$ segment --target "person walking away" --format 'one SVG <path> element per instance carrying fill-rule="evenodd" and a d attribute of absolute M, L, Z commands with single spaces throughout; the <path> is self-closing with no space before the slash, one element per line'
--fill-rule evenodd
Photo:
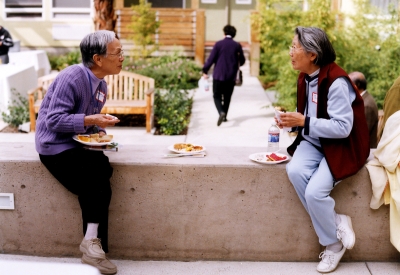
<path fill-rule="evenodd" d="M 208 78 L 207 74 L 212 65 L 214 65 L 213 78 L 213 96 L 215 105 L 219 115 L 217 123 L 217 126 L 220 126 L 222 122 L 227 121 L 227 116 L 235 84 L 236 75 L 239 68 L 241 66 L 245 63 L 245 59 L 241 45 L 232 39 L 236 36 L 236 27 L 227 24 L 223 29 L 225 38 L 215 43 L 210 55 L 202 69 L 204 79 Z"/>
<path fill-rule="evenodd" d="M 346 249 L 352 249 L 355 244 L 355 235 L 350 216 L 335 212 L 335 200 L 329 195 L 334 187 L 342 180 L 358 172 L 364 165 L 370 153 L 367 125 L 364 110 L 363 100 L 345 71 L 335 63 L 336 54 L 325 32 L 319 28 L 299 26 L 295 28 L 295 33 L 289 53 L 293 69 L 300 71 L 297 83 L 297 112 L 280 113 L 280 121 L 275 118 L 280 128 L 287 127 L 298 128 L 298 134 L 293 144 L 288 147 L 287 151 L 292 157 L 291 161 L 286 165 L 287 175 L 309 216 L 320 243 L 326 249 L 318 256 L 321 260 L 317 267 L 317 271 L 323 273 L 331 272 L 335 270 Z"/>
<path fill-rule="evenodd" d="M 13 47 L 14 44 L 12 38 L 10 34 L 4 27 L 0 25 L 0 59 L 2 64 L 8 64 L 9 62 L 9 58 L 8 54 L 10 46 L 11 47 Z"/>
<path fill-rule="evenodd" d="M 83 63 L 70 66 L 61 71 L 49 87 L 41 104 L 38 116 L 35 137 L 36 149 L 43 164 L 58 181 L 68 190 L 77 196 L 80 205 L 83 223 L 83 239 L 79 248 L 83 254 L 81 262 L 94 266 L 103 274 L 113 274 L 117 273 L 117 268 L 106 256 L 108 249 L 108 221 L 109 207 L 112 193 L 110 181 L 113 171 L 108 158 L 103 151 L 95 151 L 84 149 L 82 145 L 72 138 L 77 134 L 89 134 L 98 133 L 100 137 L 106 134 L 105 128 L 116 124 L 120 120 L 99 113 L 107 100 L 107 84 L 103 78 L 107 75 L 118 74 L 121 70 L 124 57 L 122 47 L 114 32 L 105 30 L 100 30 L 85 36 L 80 44 L 80 49 Z"/>
<path fill-rule="evenodd" d="M 364 102 L 364 109 L 368 127 L 369 134 L 370 148 L 377 148 L 377 137 L 379 117 L 378 114 L 378 108 L 376 103 L 374 99 L 371 94 L 367 90 L 367 82 L 365 77 L 363 73 L 359 72 L 352 72 L 348 75 L 357 88 Z"/>

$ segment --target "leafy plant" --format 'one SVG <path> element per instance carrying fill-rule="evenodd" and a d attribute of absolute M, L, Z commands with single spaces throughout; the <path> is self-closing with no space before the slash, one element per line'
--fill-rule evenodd
<path fill-rule="evenodd" d="M 75 50 L 63 55 L 48 55 L 49 60 L 50 64 L 52 70 L 55 70 L 60 71 L 71 65 L 76 64 L 82 63 L 81 54 L 79 50 Z"/>
<path fill-rule="evenodd" d="M 190 98 L 187 92 L 181 91 L 174 89 L 169 90 L 157 90 L 155 96 L 155 115 L 160 133 L 158 134 L 173 135 L 179 135 L 185 130 L 189 123 L 189 117 L 191 109 L 192 103 L 192 98 Z"/>
<path fill-rule="evenodd" d="M 2 112 L 2 117 L 3 121 L 14 127 L 17 127 L 22 124 L 29 121 L 29 104 L 27 98 L 23 97 L 20 93 L 16 93 L 17 99 L 12 101 L 13 104 L 8 107 L 9 114 Z M 15 95 L 15 89 L 12 89 L 12 91 Z"/>
<path fill-rule="evenodd" d="M 174 135 L 181 134 L 186 128 L 189 122 L 189 117 L 192 104 L 192 99 L 186 91 L 197 87 L 199 78 L 201 74 L 201 67 L 193 60 L 181 57 L 177 51 L 172 54 L 158 57 L 143 58 L 124 62 L 124 69 L 130 71 L 156 79 L 155 80 L 155 86 L 163 90 L 157 90 L 155 94 L 154 113 L 155 111 L 156 127 L 159 129 L 156 134 Z"/>
<path fill-rule="evenodd" d="M 201 68 L 197 63 L 190 59 L 181 57 L 178 52 L 171 53 L 173 54 L 157 57 L 143 58 L 131 61 L 127 60 L 124 63 L 124 70 L 130 71 L 153 78 L 154 78 L 156 87 L 164 89 L 188 90 L 196 88 L 201 74 Z"/>
<path fill-rule="evenodd" d="M 321 28 L 327 33 L 332 43 L 337 55 L 336 63 L 348 72 L 357 71 L 364 73 L 368 83 L 368 91 L 374 96 L 379 108 L 382 108 L 383 101 L 386 93 L 394 81 L 400 74 L 400 46 L 397 31 L 397 13 L 392 9 L 390 15 L 384 16 L 377 10 L 372 8 L 367 0 L 354 0 L 356 15 L 347 17 L 339 12 L 331 12 L 331 0 L 314 0 L 308 1 L 310 9 L 306 11 L 302 11 L 302 6 L 295 2 L 284 2 L 276 0 L 260 0 L 259 13 L 252 18 L 252 24 L 259 29 L 259 36 L 261 48 L 260 65 L 260 80 L 266 87 L 270 87 L 277 92 L 277 102 L 273 104 L 288 110 L 295 110 L 296 102 L 296 82 L 299 71 L 293 71 L 290 61 L 288 50 L 294 35 L 294 29 L 298 26 L 312 26 Z M 350 19 L 351 24 L 344 24 L 346 19 Z"/>
<path fill-rule="evenodd" d="M 151 55 L 157 48 L 155 44 L 154 37 L 160 25 L 160 22 L 156 20 L 156 16 L 155 11 L 151 10 L 151 3 L 148 3 L 144 0 L 140 0 L 138 5 L 132 5 L 132 9 L 134 12 L 131 19 L 131 24 L 128 25 L 128 27 L 133 33 L 130 37 L 136 45 L 141 48 L 139 52 L 134 51 L 133 56 L 139 56 L 146 57 Z"/>

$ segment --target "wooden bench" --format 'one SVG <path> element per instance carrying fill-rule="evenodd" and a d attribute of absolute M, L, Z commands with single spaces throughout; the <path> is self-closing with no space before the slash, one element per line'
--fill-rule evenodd
<path fill-rule="evenodd" d="M 104 78 L 107 83 L 108 91 L 106 103 L 100 113 L 119 114 L 142 114 L 146 115 L 146 131 L 150 132 L 153 125 L 153 114 L 154 92 L 155 80 L 152 78 L 122 70 L 118 75 L 109 75 Z M 31 131 L 35 131 L 36 125 L 36 115 L 38 114 L 42 101 L 47 90 L 58 74 L 57 72 L 52 74 L 38 78 L 38 87 L 29 91 L 28 90 L 30 121 L 30 125 Z"/>

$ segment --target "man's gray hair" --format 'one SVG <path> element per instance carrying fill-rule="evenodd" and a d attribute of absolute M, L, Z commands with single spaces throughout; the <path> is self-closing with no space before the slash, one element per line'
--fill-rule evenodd
<path fill-rule="evenodd" d="M 80 44 L 80 49 L 82 58 L 82 62 L 85 67 L 91 68 L 94 64 L 93 56 L 96 54 L 99 55 L 106 55 L 107 51 L 107 45 L 117 38 L 116 34 L 114 32 L 106 30 L 100 30 L 87 35 L 83 39 Z"/>
<path fill-rule="evenodd" d="M 298 40 L 300 44 L 306 52 L 311 52 L 317 55 L 316 59 L 314 60 L 314 64 L 321 66 L 323 66 L 333 62 L 336 60 L 336 54 L 331 43 L 328 38 L 326 33 L 322 30 L 318 28 L 314 27 L 307 27 L 309 28 L 299 26 L 295 28 L 295 33 L 298 37 Z"/>

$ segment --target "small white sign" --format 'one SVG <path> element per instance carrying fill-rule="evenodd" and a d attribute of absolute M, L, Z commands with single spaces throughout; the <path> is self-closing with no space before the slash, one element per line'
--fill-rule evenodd
<path fill-rule="evenodd" d="M 236 4 L 252 4 L 252 0 L 236 0 Z"/>
<path fill-rule="evenodd" d="M 0 193 L 0 209 L 4 209 L 11 210 L 15 209 L 14 204 L 14 194 L 12 193 Z"/>
<path fill-rule="evenodd" d="M 217 2 L 217 0 L 201 0 L 201 3 L 206 4 L 216 4 Z"/>

